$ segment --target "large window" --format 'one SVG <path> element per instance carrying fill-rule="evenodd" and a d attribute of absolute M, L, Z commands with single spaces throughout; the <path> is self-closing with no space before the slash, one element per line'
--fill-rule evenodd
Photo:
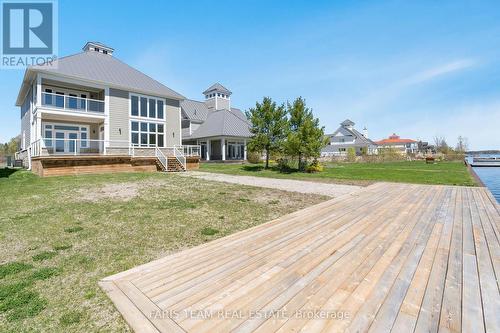
<path fill-rule="evenodd" d="M 164 100 L 151 97 L 135 95 L 131 95 L 131 99 L 130 114 L 132 117 L 136 117 L 154 119 L 165 119 L 164 114 Z"/>
<path fill-rule="evenodd" d="M 135 121 L 131 121 L 131 140 L 133 145 L 145 147 L 164 147 L 164 124 L 148 122 Z"/>

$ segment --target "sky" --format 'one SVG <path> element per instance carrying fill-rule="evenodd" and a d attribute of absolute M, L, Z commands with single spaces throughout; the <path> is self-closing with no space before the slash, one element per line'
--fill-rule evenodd
<path fill-rule="evenodd" d="M 302 95 L 328 133 L 334 132 L 342 120 L 351 119 L 359 130 L 367 128 L 370 139 L 378 140 L 395 133 L 403 137 L 432 142 L 435 136 L 444 137 L 453 146 L 460 134 L 468 139 L 470 149 L 500 149 L 500 1 L 319 1 L 244 1 L 95 1 L 59 0 L 59 56 L 78 53 L 87 41 L 100 41 L 115 49 L 115 56 L 189 98 L 203 100 L 202 91 L 218 81 L 232 91 L 231 106 L 246 110 L 267 95 L 280 104 Z M 20 112 L 15 103 L 24 72 L 20 70 L 0 70 L 0 143 L 20 133 Z"/>

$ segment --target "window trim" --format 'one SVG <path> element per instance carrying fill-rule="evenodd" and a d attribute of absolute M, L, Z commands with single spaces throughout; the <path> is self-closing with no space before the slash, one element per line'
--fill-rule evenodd
<path fill-rule="evenodd" d="M 129 117 L 135 119 L 146 121 L 166 121 L 166 99 L 153 96 L 140 94 L 136 93 L 129 93 Z M 150 118 L 149 115 L 150 114 L 149 109 L 149 100 L 156 100 L 155 107 L 156 105 L 155 115 L 158 116 L 158 101 L 162 101 L 163 105 L 163 118 Z M 132 115 L 132 96 L 136 96 L 138 99 L 138 115 Z M 147 98 L 146 107 L 146 117 L 141 116 L 141 98 Z"/>
<path fill-rule="evenodd" d="M 129 121 L 129 131 L 130 145 L 135 147 L 142 148 L 149 148 L 153 147 L 164 148 L 166 147 L 166 124 L 161 121 L 148 121 L 145 119 L 140 119 L 131 118 Z M 148 142 L 144 147 L 141 143 L 141 135 L 146 133 Z M 132 134 L 137 132 L 138 136 L 138 143 L 132 143 Z M 149 144 L 151 134 L 155 134 L 156 140 L 155 144 Z M 163 134 L 163 146 L 158 146 L 158 136 Z M 132 125 L 133 121 L 138 123 L 138 130 L 132 130 Z M 141 128 L 141 123 L 147 123 L 147 130 L 142 132 Z M 155 124 L 155 132 L 150 132 L 150 124 Z M 163 133 L 158 132 L 158 125 L 163 125 Z"/>

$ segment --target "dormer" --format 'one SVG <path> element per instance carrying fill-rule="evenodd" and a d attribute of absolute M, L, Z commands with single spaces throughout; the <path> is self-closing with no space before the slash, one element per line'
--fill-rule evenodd
<path fill-rule="evenodd" d="M 88 52 L 97 52 L 102 54 L 111 55 L 113 54 L 114 50 L 114 49 L 101 43 L 97 42 L 87 42 L 83 48 L 82 47 L 83 51 Z"/>
<path fill-rule="evenodd" d="M 215 83 L 203 92 L 205 99 L 205 103 L 209 109 L 218 110 L 225 109 L 230 110 L 230 97 L 232 92 L 223 86 L 219 83 Z"/>

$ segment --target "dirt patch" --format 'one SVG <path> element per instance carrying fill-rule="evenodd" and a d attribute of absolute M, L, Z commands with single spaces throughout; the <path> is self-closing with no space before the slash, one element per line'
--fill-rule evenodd
<path fill-rule="evenodd" d="M 140 194 L 141 190 L 146 189 L 162 187 L 162 188 L 172 185 L 167 182 L 159 181 L 140 181 L 136 182 L 131 182 L 107 184 L 97 188 L 91 189 L 78 189 L 79 199 L 80 200 L 91 202 L 97 202 L 104 200 L 122 201 L 124 202 L 132 200 Z"/>

